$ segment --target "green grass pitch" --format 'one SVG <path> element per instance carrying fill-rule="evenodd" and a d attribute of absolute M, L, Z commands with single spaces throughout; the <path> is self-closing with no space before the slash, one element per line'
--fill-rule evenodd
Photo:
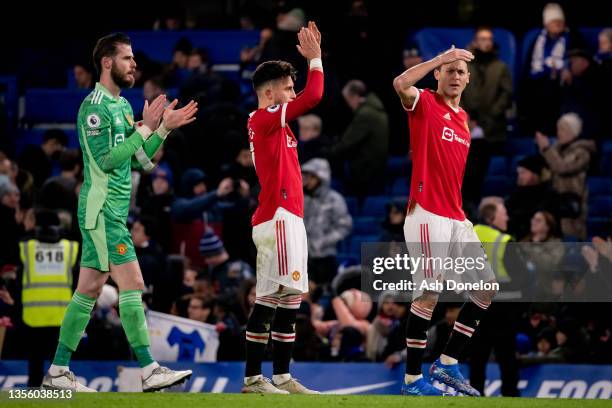
<path fill-rule="evenodd" d="M 302 395 L 278 396 L 250 394 L 173 393 L 156 393 L 152 394 L 122 393 L 77 394 L 72 400 L 9 400 L 7 394 L 2 392 L 1 405 L 8 407 L 35 407 L 39 408 L 64 407 L 95 407 L 108 408 L 115 407 L 138 408 L 159 408 L 163 407 L 182 408 L 210 407 L 215 408 L 227 407 L 244 408 L 278 408 L 282 407 L 297 408 L 364 408 L 379 407 L 390 408 L 397 407 L 408 408 L 442 408 L 446 407 L 459 408 L 491 408 L 504 407 L 519 408 L 612 407 L 612 400 L 541 399 L 527 398 L 479 398 L 457 397 L 413 397 L 362 395 L 324 395 L 318 396 Z"/>

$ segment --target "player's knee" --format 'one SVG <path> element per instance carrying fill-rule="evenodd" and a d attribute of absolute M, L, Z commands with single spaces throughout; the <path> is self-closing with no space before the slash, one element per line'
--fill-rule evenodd
<path fill-rule="evenodd" d="M 255 333 L 259 333 L 268 332 L 273 319 L 275 313 L 275 309 L 270 307 L 255 303 L 251 316 L 250 316 L 248 320 L 246 330 Z"/>
<path fill-rule="evenodd" d="M 76 290 L 79 293 L 96 299 L 100 296 L 104 283 L 94 281 L 86 282 L 79 281 Z"/>
<path fill-rule="evenodd" d="M 293 333 L 297 314 L 297 309 L 291 309 L 287 308 L 279 307 L 276 311 L 272 325 L 272 330 L 283 333 Z"/>

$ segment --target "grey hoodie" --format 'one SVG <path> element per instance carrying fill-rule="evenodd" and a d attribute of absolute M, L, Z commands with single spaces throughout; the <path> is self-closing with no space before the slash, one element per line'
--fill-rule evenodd
<path fill-rule="evenodd" d="M 331 174 L 329 162 L 325 159 L 315 158 L 302 165 L 302 172 L 316 175 L 322 182 L 313 193 L 305 193 L 304 200 L 304 219 L 308 240 L 309 258 L 319 258 L 337 255 L 337 243 L 350 234 L 352 227 L 352 219 L 348 211 L 346 203 L 342 195 L 330 188 Z"/>

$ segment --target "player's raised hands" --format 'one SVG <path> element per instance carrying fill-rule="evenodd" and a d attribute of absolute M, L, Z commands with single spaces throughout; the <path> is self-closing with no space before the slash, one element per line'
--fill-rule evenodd
<path fill-rule="evenodd" d="M 195 115 L 198 109 L 198 103 L 192 100 L 182 108 L 174 110 L 179 100 L 176 99 L 170 103 L 163 112 L 163 122 L 166 129 L 170 130 L 178 128 L 192 122 L 196 119 Z"/>
<path fill-rule="evenodd" d="M 448 64 L 453 62 L 463 60 L 461 61 L 469 62 L 474 59 L 474 55 L 470 51 L 463 49 L 455 48 L 454 45 L 450 49 L 438 56 L 441 65 Z"/>
<path fill-rule="evenodd" d="M 143 124 L 147 126 L 152 130 L 156 129 L 159 125 L 161 119 L 164 112 L 164 106 L 166 102 L 166 96 L 162 94 L 155 98 L 150 105 L 146 99 L 143 110 Z"/>
<path fill-rule="evenodd" d="M 307 59 L 307 60 L 311 60 L 315 58 L 321 58 L 321 51 L 320 44 L 318 43 L 314 33 L 308 28 L 301 28 L 298 34 L 298 38 L 299 44 L 296 46 L 301 55 Z"/>
<path fill-rule="evenodd" d="M 321 34 L 317 27 L 315 22 L 313 21 L 309 21 L 308 25 L 308 29 L 312 32 L 319 46 L 321 45 Z"/>

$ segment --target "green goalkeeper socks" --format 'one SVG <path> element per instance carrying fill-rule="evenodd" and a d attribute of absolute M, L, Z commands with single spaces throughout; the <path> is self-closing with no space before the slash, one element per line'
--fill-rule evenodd
<path fill-rule="evenodd" d="M 90 319 L 91 312 L 94 306 L 96 299 L 80 293 L 74 292 L 72 299 L 67 308 L 60 330 L 60 338 L 57 350 L 53 362 L 54 365 L 63 366 L 68 366 L 72 354 L 77 348 L 81 338 Z"/>
<path fill-rule="evenodd" d="M 144 311 L 142 304 L 142 291 L 136 290 L 120 291 L 119 300 L 119 306 L 121 321 L 129 343 L 133 350 L 139 363 L 140 367 L 144 367 L 154 362 L 153 358 L 150 351 L 150 343 Z"/>

